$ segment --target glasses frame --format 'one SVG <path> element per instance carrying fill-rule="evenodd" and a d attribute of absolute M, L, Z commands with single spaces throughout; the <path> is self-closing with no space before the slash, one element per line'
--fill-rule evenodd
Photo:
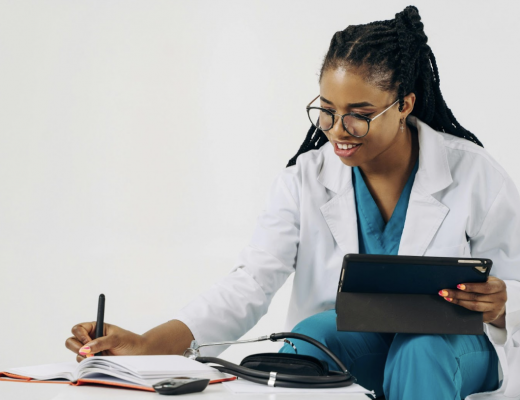
<path fill-rule="evenodd" d="M 335 123 L 335 116 L 340 117 L 343 127 L 350 135 L 358 138 L 362 138 L 368 134 L 370 127 L 370 123 L 383 114 L 393 106 L 400 100 L 398 99 L 396 100 L 389 106 L 383 111 L 374 117 L 370 118 L 357 113 L 347 113 L 342 115 L 333 113 L 329 110 L 319 107 L 311 107 L 311 104 L 321 95 L 317 95 L 306 107 L 307 113 L 310 120 L 313 126 L 320 130 L 324 132 L 328 131 L 334 127 Z M 332 116 L 332 126 L 328 129 L 324 130 L 316 126 L 312 120 L 309 113 L 310 109 L 316 109 L 324 111 Z M 367 131 L 364 135 L 360 136 L 352 134 L 347 128 L 344 122 L 344 116 L 352 116 L 358 119 L 363 120 L 367 122 Z"/>

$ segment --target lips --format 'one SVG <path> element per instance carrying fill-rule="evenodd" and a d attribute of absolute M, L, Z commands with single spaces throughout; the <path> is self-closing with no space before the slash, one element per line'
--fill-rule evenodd
<path fill-rule="evenodd" d="M 355 144 L 357 143 L 341 143 L 347 145 L 348 144 L 357 145 L 349 149 L 340 149 L 337 144 L 341 142 L 336 142 L 334 146 L 335 154 L 341 157 L 350 157 L 354 155 L 361 147 L 362 143 Z"/>

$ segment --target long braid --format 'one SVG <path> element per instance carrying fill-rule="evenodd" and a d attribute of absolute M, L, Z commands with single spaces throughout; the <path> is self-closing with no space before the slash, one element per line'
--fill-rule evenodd
<path fill-rule="evenodd" d="M 482 144 L 475 135 L 461 126 L 447 105 L 441 93 L 439 73 L 435 57 L 428 45 L 423 23 L 416 7 L 408 6 L 392 20 L 377 21 L 362 25 L 351 25 L 342 31 L 336 32 L 332 38 L 320 72 L 320 80 L 325 70 L 341 67 L 363 67 L 366 71 L 366 78 L 380 89 L 387 91 L 396 91 L 399 101 L 399 110 L 402 111 L 404 104 L 404 96 L 413 91 L 416 96 L 416 102 L 411 114 L 423 121 L 435 130 L 442 131 L 472 141 L 483 148 Z M 317 149 L 324 145 L 328 140 L 323 132 L 311 125 L 305 139 L 296 155 L 289 160 L 287 167 L 295 164 L 298 156 L 310 150 Z"/>
<path fill-rule="evenodd" d="M 317 130 L 312 124 L 309 130 L 305 139 L 300 147 L 297 154 L 289 161 L 287 167 L 296 163 L 296 158 L 301 154 L 306 152 L 310 150 L 317 149 L 324 145 L 328 140 L 324 133 L 320 130 Z"/>

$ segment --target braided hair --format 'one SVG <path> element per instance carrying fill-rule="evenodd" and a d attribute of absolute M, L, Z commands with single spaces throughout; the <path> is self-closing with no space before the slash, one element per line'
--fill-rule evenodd
<path fill-rule="evenodd" d="M 399 102 L 399 111 L 403 110 L 405 96 L 412 91 L 416 96 L 415 105 L 411 113 L 437 131 L 442 131 L 471 141 L 482 147 L 483 145 L 474 134 L 462 127 L 446 104 L 441 92 L 439 74 L 435 57 L 428 44 L 418 10 L 415 6 L 409 6 L 395 15 L 395 19 L 374 22 L 363 25 L 352 25 L 334 34 L 320 72 L 320 82 L 325 70 L 340 68 L 355 68 L 367 82 L 384 91 L 396 91 Z M 317 149 L 324 145 L 328 140 L 324 132 L 311 125 L 303 143 L 295 156 L 288 162 L 287 167 L 294 165 L 299 155 L 313 149 Z"/>

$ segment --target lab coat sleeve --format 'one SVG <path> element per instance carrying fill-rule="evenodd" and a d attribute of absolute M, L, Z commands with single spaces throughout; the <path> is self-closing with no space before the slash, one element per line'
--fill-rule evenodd
<path fill-rule="evenodd" d="M 470 240 L 472 257 L 490 258 L 494 262 L 489 274 L 505 281 L 507 289 L 506 314 L 506 328 L 498 328 L 488 323 L 484 323 L 484 330 L 491 342 L 496 345 L 502 346 L 509 342 L 514 334 L 520 330 L 520 197 L 518 191 L 510 177 L 506 174 L 502 185 L 496 197 L 484 218 L 482 225 L 476 235 L 472 236 Z"/>
<path fill-rule="evenodd" d="M 250 243 L 240 252 L 238 259 L 230 273 L 218 281 L 214 285 L 183 308 L 174 318 L 186 324 L 198 342 L 203 343 L 236 340 L 250 330 L 267 311 L 273 296 L 294 270 L 299 240 L 299 188 L 297 166 L 292 166 L 281 172 L 272 184 L 265 209 L 260 214 Z M 225 350 L 226 346 L 201 347 L 201 356 L 216 356 Z"/>

